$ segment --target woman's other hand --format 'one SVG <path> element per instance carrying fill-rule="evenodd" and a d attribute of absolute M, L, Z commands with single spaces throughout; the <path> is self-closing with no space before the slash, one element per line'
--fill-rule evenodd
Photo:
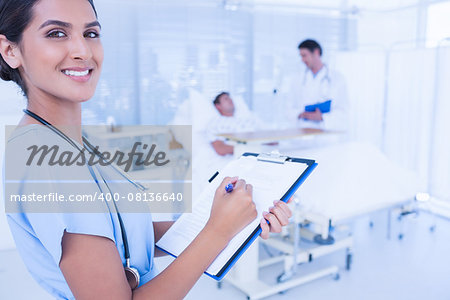
<path fill-rule="evenodd" d="M 278 200 L 273 201 L 274 206 L 269 209 L 269 212 L 263 212 L 263 217 L 260 223 L 262 231 L 260 235 L 262 239 L 267 239 L 269 236 L 269 232 L 277 233 L 281 232 L 282 227 L 288 225 L 289 219 L 292 215 L 291 211 L 286 202 Z M 288 202 L 292 201 L 292 196 Z M 268 225 L 267 220 L 269 223 Z"/>

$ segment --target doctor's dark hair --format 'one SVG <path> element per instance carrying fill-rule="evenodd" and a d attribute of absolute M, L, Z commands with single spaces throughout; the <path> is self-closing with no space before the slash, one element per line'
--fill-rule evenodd
<path fill-rule="evenodd" d="M 320 56 L 322 56 L 322 49 L 319 43 L 314 40 L 310 39 L 306 39 L 308 40 L 305 40 L 299 44 L 298 49 L 307 49 L 311 52 L 315 52 L 313 51 L 318 48 Z"/>
<path fill-rule="evenodd" d="M 26 28 L 32 19 L 33 15 L 33 7 L 41 0 L 0 0 L 0 35 L 4 35 L 9 41 L 19 46 L 21 42 L 23 33 Z M 27 88 L 23 79 L 20 74 L 19 70 L 11 68 L 5 61 L 0 54 L 0 78 L 6 81 L 12 81 L 18 84 L 21 89 L 22 89 L 24 96 L 27 96 Z M 94 5 L 93 0 L 87 0 L 91 5 L 97 18 L 97 13 Z"/>
<path fill-rule="evenodd" d="M 214 105 L 216 105 L 220 104 L 220 100 L 221 96 L 225 95 L 229 96 L 229 93 L 227 92 L 222 92 L 218 94 L 215 98 L 213 102 Z"/>

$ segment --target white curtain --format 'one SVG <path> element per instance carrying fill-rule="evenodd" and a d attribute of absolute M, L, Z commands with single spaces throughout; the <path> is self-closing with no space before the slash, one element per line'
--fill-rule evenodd
<path fill-rule="evenodd" d="M 436 50 L 436 54 L 438 59 L 438 64 L 436 70 L 436 78 L 435 82 L 436 86 L 435 97 L 434 115 L 432 131 L 432 148 L 430 166 L 430 192 L 433 196 L 450 201 L 450 113 L 450 47 L 441 47 Z"/>
<path fill-rule="evenodd" d="M 383 51 L 362 51 L 337 53 L 331 61 L 333 66 L 343 74 L 347 80 L 352 124 L 349 134 L 352 140 L 370 142 L 380 147 L 391 160 L 407 169 L 415 172 L 420 177 L 421 189 L 440 199 L 450 200 L 450 84 L 450 47 L 390 50 L 387 54 Z M 387 85 L 384 84 L 387 74 Z M 385 102 L 385 92 L 387 97 Z"/>
<path fill-rule="evenodd" d="M 430 135 L 432 120 L 432 109 L 434 100 L 435 84 L 435 66 L 436 58 L 434 49 L 421 49 L 417 50 L 403 50 L 391 51 L 389 58 L 388 77 L 388 90 L 384 144 L 384 149 L 388 157 L 405 167 L 416 172 L 420 178 L 423 191 L 427 190 L 429 182 L 428 173 L 429 169 L 430 141 Z"/>
<path fill-rule="evenodd" d="M 353 51 L 351 52 L 340 52 L 334 57 L 332 67 L 342 73 L 346 79 L 349 99 L 350 122 L 349 131 L 349 137 L 351 140 L 370 143 L 381 149 L 382 143 L 382 132 L 384 101 L 385 81 L 385 51 Z"/>

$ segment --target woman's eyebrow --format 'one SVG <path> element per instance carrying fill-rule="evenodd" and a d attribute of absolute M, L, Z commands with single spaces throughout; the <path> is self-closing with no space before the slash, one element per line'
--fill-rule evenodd
<path fill-rule="evenodd" d="M 101 30 L 101 26 L 99 22 L 97 21 L 92 21 L 94 22 L 87 23 L 85 26 L 85 28 L 98 26 Z"/>
<path fill-rule="evenodd" d="M 44 22 L 39 28 L 40 29 L 50 25 L 56 25 L 67 28 L 71 28 L 73 26 L 69 23 L 57 20 L 48 20 Z"/>
<path fill-rule="evenodd" d="M 70 28 L 73 26 L 69 23 L 57 20 L 48 20 L 42 24 L 39 28 L 40 29 L 50 25 L 55 25 L 66 28 Z M 102 27 L 98 21 L 92 21 L 94 22 L 87 23 L 85 26 L 85 28 L 93 27 L 97 26 L 100 28 Z"/>

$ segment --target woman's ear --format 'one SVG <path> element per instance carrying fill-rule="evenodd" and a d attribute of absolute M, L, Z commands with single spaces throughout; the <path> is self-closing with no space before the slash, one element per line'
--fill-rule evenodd
<path fill-rule="evenodd" d="M 18 46 L 14 43 L 8 40 L 5 35 L 0 35 L 0 53 L 5 62 L 11 67 L 11 68 L 16 69 L 21 66 L 21 61 L 20 50 Z"/>

